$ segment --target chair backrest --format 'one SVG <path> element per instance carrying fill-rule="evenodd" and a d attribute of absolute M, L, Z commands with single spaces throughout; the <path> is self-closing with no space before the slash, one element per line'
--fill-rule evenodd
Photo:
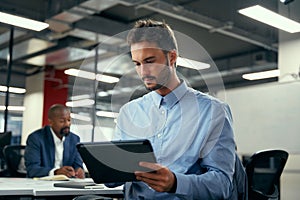
<path fill-rule="evenodd" d="M 10 145 L 11 143 L 12 132 L 10 131 L 6 131 L 8 132 L 1 132 L 0 135 L 0 170 L 4 170 L 4 169 L 6 166 L 4 157 L 3 150 L 6 145 Z"/>
<path fill-rule="evenodd" d="M 10 145 L 11 141 L 12 133 L 11 131 L 6 131 L 8 132 L 1 132 L 0 135 L 0 148 L 4 148 L 6 145 Z"/>
<path fill-rule="evenodd" d="M 9 174 L 12 177 L 26 177 L 26 170 L 24 157 L 25 147 L 24 145 L 8 145 L 4 147 L 4 150 L 3 150 L 6 163 Z"/>
<path fill-rule="evenodd" d="M 271 149 L 269 150 L 265 150 L 257 152 L 251 156 L 249 160 L 246 165 L 246 170 L 248 181 L 248 188 L 249 200 L 253 199 L 257 200 L 264 199 L 279 199 L 280 195 L 279 187 L 280 179 L 283 170 L 289 155 L 288 152 L 283 150 Z"/>

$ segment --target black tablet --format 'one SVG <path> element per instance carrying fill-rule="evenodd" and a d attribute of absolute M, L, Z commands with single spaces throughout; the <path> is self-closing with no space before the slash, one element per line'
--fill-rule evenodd
<path fill-rule="evenodd" d="M 87 189 L 104 189 L 104 185 L 102 184 L 96 184 L 93 182 L 77 181 L 68 181 L 66 182 L 57 182 L 52 185 L 55 187 L 59 187 L 70 188 Z"/>
<path fill-rule="evenodd" d="M 81 143 L 77 144 L 78 150 L 89 172 L 90 177 L 93 179 L 95 183 L 108 183 L 121 182 L 136 181 L 134 173 L 136 171 L 151 171 L 138 165 L 142 161 L 156 163 L 156 158 L 155 158 L 151 144 L 148 140 L 128 140 L 126 141 L 115 141 L 103 142 L 85 143 Z"/>

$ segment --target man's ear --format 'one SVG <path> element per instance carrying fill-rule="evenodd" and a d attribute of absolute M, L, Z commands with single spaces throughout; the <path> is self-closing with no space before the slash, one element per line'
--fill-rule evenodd
<path fill-rule="evenodd" d="M 52 120 L 50 119 L 48 119 L 48 123 L 51 127 L 52 123 Z"/>
<path fill-rule="evenodd" d="M 173 50 L 169 51 L 169 53 L 170 65 L 175 67 L 177 66 L 174 66 L 176 62 L 177 58 L 177 54 L 176 50 Z"/>

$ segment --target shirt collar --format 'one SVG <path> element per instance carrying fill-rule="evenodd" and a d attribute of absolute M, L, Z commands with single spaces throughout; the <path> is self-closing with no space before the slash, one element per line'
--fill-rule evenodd
<path fill-rule="evenodd" d="M 55 144 L 59 143 L 64 142 L 65 138 L 64 135 L 61 141 L 60 139 L 59 139 L 54 132 L 51 126 L 50 129 L 50 130 L 52 134 L 54 141 Z"/>
<path fill-rule="evenodd" d="M 181 80 L 181 82 L 179 86 L 177 87 L 171 92 L 165 96 L 164 97 L 160 95 L 156 92 L 153 92 L 151 93 L 152 99 L 155 105 L 159 108 L 163 105 L 164 106 L 168 109 L 172 108 L 184 95 L 187 92 L 188 88 L 185 81 Z"/>

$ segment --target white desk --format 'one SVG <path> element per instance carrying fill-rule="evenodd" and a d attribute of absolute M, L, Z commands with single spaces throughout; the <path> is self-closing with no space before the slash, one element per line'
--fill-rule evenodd
<path fill-rule="evenodd" d="M 0 178 L 0 196 L 23 196 L 42 197 L 65 196 L 73 196 L 93 194 L 109 196 L 122 196 L 123 194 L 122 186 L 114 188 L 109 188 L 105 187 L 105 185 L 103 189 L 82 189 L 70 188 L 54 187 L 53 184 L 61 181 L 53 181 L 35 180 L 28 178 Z M 75 180 L 78 181 L 91 181 L 93 180 L 88 178 L 83 180 Z"/>

